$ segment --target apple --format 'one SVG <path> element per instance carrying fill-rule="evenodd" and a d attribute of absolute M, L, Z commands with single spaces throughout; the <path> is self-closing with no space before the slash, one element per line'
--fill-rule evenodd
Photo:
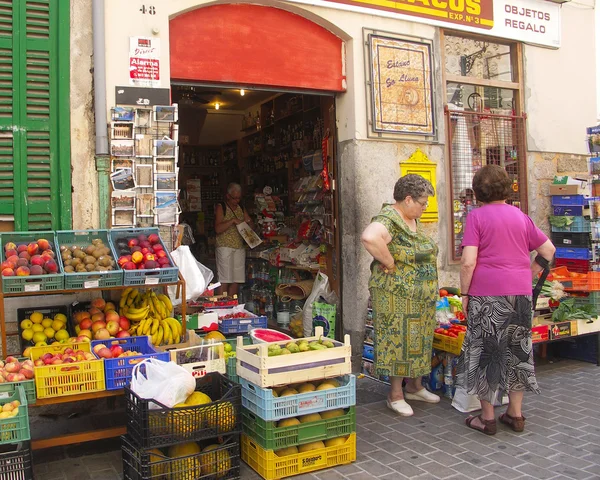
<path fill-rule="evenodd" d="M 7 363 L 19 363 L 19 359 L 13 356 L 8 356 L 5 361 Z"/>
<path fill-rule="evenodd" d="M 147 241 L 147 236 L 144 234 L 140 234 L 137 236 L 137 240 L 138 238 L 139 242 L 142 242 Z"/>
<path fill-rule="evenodd" d="M 96 313 L 92 315 L 91 319 L 92 323 L 94 323 L 100 321 L 106 321 L 106 319 L 104 313 L 100 312 L 101 313 Z"/>
<path fill-rule="evenodd" d="M 6 268 L 2 269 L 2 276 L 15 276 L 15 271 L 11 268 Z"/>
<path fill-rule="evenodd" d="M 161 269 L 170 268 L 170 265 L 167 263 L 163 263 L 165 264 L 161 264 L 160 267 Z"/>
<path fill-rule="evenodd" d="M 99 297 L 94 299 L 91 301 L 91 306 L 96 308 L 100 310 L 101 311 L 105 308 L 106 304 L 106 302 L 103 298 Z"/>
<path fill-rule="evenodd" d="M 93 352 L 97 354 L 99 350 L 103 348 L 107 348 L 105 344 L 101 343 L 97 344 L 92 348 L 92 350 Z"/>
<path fill-rule="evenodd" d="M 90 307 L 92 308 L 89 308 L 88 312 L 90 316 L 90 317 L 95 314 L 99 313 L 103 313 L 102 310 L 99 309 L 95 307 Z"/>
<path fill-rule="evenodd" d="M 120 328 L 118 320 L 110 320 L 106 325 L 106 329 L 109 333 L 111 336 L 115 336 L 119 331 Z"/>
<path fill-rule="evenodd" d="M 109 359 L 113 358 L 111 350 L 105 347 L 96 352 L 99 357 L 102 358 Z"/>
<path fill-rule="evenodd" d="M 120 331 L 119 331 L 116 336 L 116 338 L 123 338 L 130 337 L 130 334 L 127 329 L 126 331 L 125 329 Z"/>
<path fill-rule="evenodd" d="M 160 267 L 160 264 L 157 262 L 153 260 L 149 260 L 145 262 L 145 268 L 148 269 L 155 269 Z"/>
<path fill-rule="evenodd" d="M 166 256 L 159 256 L 158 260 L 158 264 L 162 266 L 163 265 L 167 265 L 167 267 L 170 263 L 169 264 L 169 260 Z"/>
<path fill-rule="evenodd" d="M 67 347 L 64 351 L 62 355 L 70 355 L 74 353 L 74 351 L 71 347 Z M 60 353 L 56 355 L 61 355 Z"/>
<path fill-rule="evenodd" d="M 138 246 L 134 246 L 136 247 L 131 247 L 130 252 L 131 250 L 131 254 L 135 253 L 136 252 L 140 252 L 142 251 L 142 247 Z"/>
<path fill-rule="evenodd" d="M 119 314 L 115 311 L 113 310 L 111 310 L 107 312 L 105 316 L 105 320 L 106 322 L 113 321 L 118 322 L 119 318 Z"/>
<path fill-rule="evenodd" d="M 21 374 L 28 380 L 34 378 L 34 374 L 33 369 L 28 368 L 24 368 L 19 371 L 20 375 Z"/>
<path fill-rule="evenodd" d="M 98 330 L 103 329 L 105 329 L 107 323 L 102 320 L 98 320 L 98 321 L 93 322 L 92 327 L 92 331 L 94 334 L 98 332 Z"/>
<path fill-rule="evenodd" d="M 44 264 L 44 268 L 46 272 L 51 274 L 53 273 L 57 273 L 58 269 L 58 265 L 55 260 L 49 260 Z"/>
<path fill-rule="evenodd" d="M 96 358 L 93 354 L 89 352 L 85 352 L 84 355 L 86 361 L 92 360 L 96 360 Z"/>
<path fill-rule="evenodd" d="M 91 334 L 90 332 L 90 336 L 84 335 L 80 335 L 77 337 L 77 341 L 78 343 L 82 343 L 87 342 L 87 343 L 91 342 Z M 87 332 L 89 332 L 88 330 Z"/>
<path fill-rule="evenodd" d="M 95 332 L 94 337 L 95 340 L 107 340 L 110 338 L 110 334 L 108 330 L 105 328 L 101 328 Z"/>
<path fill-rule="evenodd" d="M 123 265 L 129 261 L 130 261 L 131 257 L 131 256 L 129 255 L 125 256 L 120 256 L 117 262 L 119 266 L 123 267 Z"/>
<path fill-rule="evenodd" d="M 90 341 L 92 338 L 93 334 L 91 330 L 89 329 L 81 329 L 79 333 L 77 338 L 84 337 L 85 337 L 89 340 L 86 341 Z"/>
<path fill-rule="evenodd" d="M 125 270 L 135 270 L 136 268 L 136 264 L 130 261 L 125 264 L 124 264 L 122 268 Z"/>
<path fill-rule="evenodd" d="M 43 238 L 42 239 L 38 239 L 37 246 L 38 244 L 39 249 L 43 251 L 48 250 L 50 249 L 50 245 L 49 241 Z"/>
<path fill-rule="evenodd" d="M 142 248 L 141 252 L 144 256 L 144 259 L 145 257 L 149 252 L 150 254 L 150 250 L 148 248 L 144 247 L 145 248 Z"/>
<path fill-rule="evenodd" d="M 38 253 L 39 249 L 39 247 L 37 243 L 31 242 L 27 247 L 27 253 L 31 256 L 32 256 Z"/>
<path fill-rule="evenodd" d="M 160 242 L 160 238 L 158 234 L 153 233 L 148 236 L 148 241 L 152 244 L 156 244 Z"/>
<path fill-rule="evenodd" d="M 111 353 L 113 358 L 116 358 L 120 356 L 124 352 L 123 348 L 119 345 L 113 345 L 110 349 Z"/>
<path fill-rule="evenodd" d="M 139 240 L 137 239 L 130 239 L 128 243 L 128 245 L 130 248 L 138 245 L 139 244 Z"/>
<path fill-rule="evenodd" d="M 79 325 L 80 329 L 83 330 L 91 329 L 93 323 L 91 319 L 90 318 L 86 318 L 80 322 Z"/>
<path fill-rule="evenodd" d="M 38 366 L 43 366 L 45 365 L 44 361 L 40 358 L 41 359 L 38 359 L 34 361 L 34 365 L 37 367 Z"/>
<path fill-rule="evenodd" d="M 103 314 L 104 312 L 105 314 L 110 311 L 116 311 L 116 305 L 112 302 L 106 302 L 106 304 L 103 310 Z"/>
<path fill-rule="evenodd" d="M 51 365 L 59 365 L 63 363 L 63 360 L 57 357 L 50 362 Z"/>
<path fill-rule="evenodd" d="M 120 316 L 119 319 L 119 326 L 124 330 L 129 330 L 130 326 L 130 321 L 124 316 Z"/>
<path fill-rule="evenodd" d="M 163 246 L 159 243 L 152 245 L 152 248 L 155 253 L 157 253 L 161 251 L 164 251 Z"/>

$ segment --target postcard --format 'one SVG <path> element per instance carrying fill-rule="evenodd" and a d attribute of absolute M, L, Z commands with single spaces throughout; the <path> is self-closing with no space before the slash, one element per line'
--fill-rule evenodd
<path fill-rule="evenodd" d="M 177 106 L 153 106 L 154 114 L 154 121 L 159 122 L 176 122 L 178 119 Z"/>
<path fill-rule="evenodd" d="M 112 121 L 120 121 L 133 122 L 135 118 L 135 111 L 133 107 L 119 107 L 121 106 L 112 108 Z"/>
<path fill-rule="evenodd" d="M 111 140 L 111 156 L 134 157 L 135 155 L 134 140 L 130 139 L 124 140 Z"/>
<path fill-rule="evenodd" d="M 132 169 L 127 169 L 123 168 L 125 169 L 120 169 L 114 172 L 110 175 L 111 182 L 114 190 L 130 190 L 136 187 L 135 179 L 133 173 Z"/>

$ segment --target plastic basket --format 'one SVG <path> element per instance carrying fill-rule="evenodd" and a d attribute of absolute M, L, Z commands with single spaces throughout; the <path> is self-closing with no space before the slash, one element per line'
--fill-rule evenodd
<path fill-rule="evenodd" d="M 67 320 L 65 326 L 70 336 L 73 336 L 70 319 L 69 310 L 67 306 L 41 306 L 43 307 L 31 308 L 17 308 L 17 320 L 21 351 L 22 352 L 29 346 L 34 346 L 33 341 L 27 341 L 22 338 L 22 333 L 21 322 L 30 317 L 33 312 L 40 312 L 46 317 L 53 319 L 56 314 L 60 313 L 64 314 Z"/>
<path fill-rule="evenodd" d="M 586 248 L 578 248 L 556 247 L 555 258 L 564 258 L 578 260 L 588 260 L 592 257 L 592 253 L 590 249 Z"/>
<path fill-rule="evenodd" d="M 16 390 L 18 386 L 22 387 L 25 393 L 27 400 L 28 405 L 34 404 L 36 400 L 35 380 L 31 379 L 18 382 L 6 382 L 0 384 L 0 398 L 4 396 L 7 392 L 11 396 Z M 27 357 L 16 357 L 21 363 L 26 360 L 30 359 Z"/>
<path fill-rule="evenodd" d="M 23 243 L 37 242 L 39 239 L 44 238 L 50 243 L 51 247 L 54 252 L 58 270 L 56 274 L 22 276 L 2 277 L 2 287 L 4 293 L 15 293 L 45 291 L 62 290 L 64 287 L 64 274 L 59 259 L 59 251 L 54 232 L 50 231 L 41 231 L 39 232 L 9 232 L 0 234 L 0 262 L 4 262 L 5 258 L 4 251 L 4 245 L 8 242 L 13 242 L 18 246 Z"/>
<path fill-rule="evenodd" d="M 258 317 L 242 318 L 236 318 L 219 320 L 219 331 L 226 335 L 229 334 L 243 334 L 247 333 L 254 328 L 267 328 L 267 316 L 256 316 Z"/>
<path fill-rule="evenodd" d="M 1 474 L 0 478 L 3 480 L 32 480 L 33 476 L 31 448 L 30 441 L 22 442 L 0 446 L 0 470 Z"/>
<path fill-rule="evenodd" d="M 465 335 L 465 332 L 460 332 L 457 337 L 451 337 L 447 335 L 440 334 L 434 333 L 433 344 L 433 349 L 447 352 L 456 355 L 460 355 Z"/>
<path fill-rule="evenodd" d="M 237 358 L 235 357 L 230 357 L 227 359 L 226 372 L 226 373 L 229 379 L 236 383 L 239 383 L 239 377 L 237 374 Z"/>
<path fill-rule="evenodd" d="M 245 409 L 242 413 L 243 425 L 243 432 L 250 437 L 266 450 L 275 450 L 321 440 L 331 439 L 351 434 L 356 432 L 356 416 L 355 407 L 349 407 L 343 415 L 335 418 L 319 420 L 286 427 L 277 427 L 276 422 L 264 420 Z"/>
<path fill-rule="evenodd" d="M 214 372 L 196 380 L 196 390 L 206 394 L 215 401 L 208 404 L 188 407 L 169 408 L 154 400 L 141 398 L 127 387 L 125 389 L 127 422 L 127 431 L 132 440 L 142 448 L 152 448 L 193 441 L 198 441 L 223 435 L 233 435 L 241 432 L 241 391 L 240 386 L 231 381 L 221 374 Z"/>
<path fill-rule="evenodd" d="M 15 416 L 3 419 L 0 419 L 0 445 L 22 442 L 30 439 L 30 434 L 28 410 L 28 404 L 24 389 L 19 385 L 12 394 L 7 397 L 0 398 L 0 408 L 6 404 L 15 401 L 19 401 L 20 405 L 18 408 L 18 412 Z"/>
<path fill-rule="evenodd" d="M 37 399 L 67 396 L 101 391 L 105 391 L 104 360 L 89 360 L 65 364 L 40 366 L 34 367 L 36 386 Z M 90 352 L 90 342 L 40 347 L 31 347 L 31 359 L 35 361 L 46 353 L 63 353 L 67 348 L 71 348 L 75 351 L 79 350 Z"/>
<path fill-rule="evenodd" d="M 582 217 L 573 217 L 573 223 L 566 227 L 558 227 L 552 226 L 550 231 L 554 232 L 577 233 L 587 233 L 591 232 L 591 221 Z"/>
<path fill-rule="evenodd" d="M 121 271 L 116 263 L 118 259 L 113 245 L 108 235 L 108 230 L 67 230 L 56 232 L 56 236 L 59 247 L 75 245 L 79 247 L 91 245 L 93 239 L 98 238 L 110 249 L 110 253 L 115 263 L 115 270 L 103 272 L 77 273 L 64 273 L 64 278 L 65 289 L 76 289 L 123 286 L 123 271 Z M 60 254 L 58 257 L 64 272 L 64 263 Z"/>
<path fill-rule="evenodd" d="M 589 216 L 589 205 L 553 205 L 552 207 L 553 215 L 556 216 Z"/>
<path fill-rule="evenodd" d="M 588 206 L 589 197 L 585 197 L 584 195 L 553 195 L 551 198 L 551 206 L 567 206 L 569 205 L 574 206 Z"/>
<path fill-rule="evenodd" d="M 166 352 L 169 360 L 178 364 L 188 371 L 196 378 L 202 377 L 208 373 L 213 372 L 226 373 L 226 364 L 224 346 L 222 342 L 217 341 L 209 343 L 202 343 L 198 344 L 197 340 L 189 341 L 175 345 L 162 346 L 158 347 L 160 351 Z M 196 336 L 196 339 L 200 338 Z"/>
<path fill-rule="evenodd" d="M 240 383 L 242 387 L 242 406 L 265 421 L 275 421 L 291 417 L 341 408 L 348 408 L 356 404 L 356 376 L 349 374 L 336 379 L 341 386 L 336 388 L 275 398 L 271 389 L 259 387 L 240 377 Z"/>
<path fill-rule="evenodd" d="M 150 340 L 148 336 L 136 336 L 134 337 L 127 337 L 120 339 L 96 340 L 91 342 L 92 353 L 95 346 L 99 344 L 103 344 L 109 348 L 115 345 L 119 345 L 125 351 L 131 351 L 138 352 L 140 355 L 108 359 L 104 359 L 104 368 L 105 374 L 106 390 L 117 390 L 129 385 L 133 369 L 135 365 L 148 358 L 152 358 L 167 362 L 169 361 L 169 354 L 165 352 L 159 352 L 150 344 Z M 97 359 L 100 357 L 94 353 Z"/>
<path fill-rule="evenodd" d="M 583 291 L 600 291 L 600 272 L 590 271 L 585 276 L 579 277 L 573 277 L 571 280 L 572 286 L 568 289 L 572 290 Z"/>
<path fill-rule="evenodd" d="M 145 451 L 137 448 L 132 438 L 127 436 L 121 436 L 122 445 L 123 479 L 128 480 L 163 480 L 167 479 L 178 480 L 231 480 L 240 478 L 240 446 L 237 437 L 230 436 L 214 450 L 209 453 L 195 453 L 184 457 L 170 458 L 166 448 L 164 452 L 160 450 Z M 210 444 L 219 443 L 215 440 L 198 446 L 203 449 Z"/>
<path fill-rule="evenodd" d="M 241 436 L 242 459 L 266 480 L 275 480 L 350 463 L 356 460 L 356 433 L 349 435 L 347 439 L 343 444 L 280 457 L 275 454 L 273 450 L 265 450 L 256 442 L 245 435 Z"/>
<path fill-rule="evenodd" d="M 587 273 L 590 269 L 590 260 L 581 260 L 566 258 L 556 258 L 555 263 L 556 267 L 560 267 L 562 266 L 566 267 L 569 271 L 573 272 L 582 273 Z"/>
<path fill-rule="evenodd" d="M 552 232 L 551 237 L 552 243 L 556 246 L 565 246 L 577 248 L 589 248 L 591 244 L 590 233 L 572 233 L 556 232 Z"/>
<path fill-rule="evenodd" d="M 162 239 L 159 240 L 168 257 L 171 267 L 150 270 L 146 269 L 134 270 L 123 270 L 123 286 L 129 286 L 148 285 L 157 284 L 176 283 L 178 280 L 178 273 L 179 271 Z M 131 254 L 128 247 L 124 249 L 119 246 L 119 241 L 135 237 L 141 234 L 148 236 L 151 234 L 156 234 L 160 237 L 158 228 L 150 227 L 151 228 L 128 229 L 111 229 L 110 236 L 115 251 L 118 256 Z"/>

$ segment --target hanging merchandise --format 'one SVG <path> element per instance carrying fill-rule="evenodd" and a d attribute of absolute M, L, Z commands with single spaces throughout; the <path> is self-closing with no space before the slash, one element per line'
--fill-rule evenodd
<path fill-rule="evenodd" d="M 329 131 L 325 136 L 322 141 L 323 170 L 322 169 L 321 175 L 323 179 L 323 190 L 327 192 L 331 190 L 330 180 L 328 168 L 328 155 L 329 135 Z"/>

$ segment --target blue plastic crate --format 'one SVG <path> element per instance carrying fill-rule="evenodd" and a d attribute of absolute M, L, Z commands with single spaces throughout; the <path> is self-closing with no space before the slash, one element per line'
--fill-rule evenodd
<path fill-rule="evenodd" d="M 592 257 L 590 249 L 584 248 L 576 248 L 560 247 L 556 247 L 555 258 L 567 258 L 579 260 L 588 260 Z"/>
<path fill-rule="evenodd" d="M 158 352 L 150 343 L 148 336 L 139 336 L 135 337 L 127 337 L 118 339 L 100 340 L 91 341 L 92 352 L 95 345 L 104 344 L 109 348 L 117 344 L 127 351 L 134 351 L 139 353 L 139 355 L 109 359 L 105 359 L 104 362 L 106 385 L 106 390 L 117 390 L 129 385 L 131 379 L 132 371 L 135 365 L 148 358 L 152 358 L 167 362 L 171 361 L 169 352 Z M 94 353 L 97 358 L 101 358 L 100 357 Z"/>
<path fill-rule="evenodd" d="M 581 205 L 555 205 L 551 208 L 553 208 L 553 215 L 558 216 L 580 216 L 589 215 L 589 207 Z"/>
<path fill-rule="evenodd" d="M 573 223 L 566 227 L 558 227 L 552 226 L 551 228 L 552 232 L 575 233 L 587 233 L 591 232 L 591 221 L 582 217 L 573 217 Z"/>
<path fill-rule="evenodd" d="M 274 397 L 271 389 L 258 387 L 240 376 L 239 380 L 242 388 L 242 406 L 266 421 L 273 421 L 296 416 L 342 408 L 347 408 L 356 404 L 356 376 L 349 374 L 336 378 L 341 387 L 319 391 L 315 391 L 282 397 Z"/>
<path fill-rule="evenodd" d="M 363 355 L 362 353 L 363 358 L 365 358 L 369 360 L 374 360 L 374 347 L 371 345 L 363 345 Z"/>
<path fill-rule="evenodd" d="M 171 266 L 166 268 L 152 269 L 128 270 L 123 270 L 123 286 L 132 286 L 175 283 L 178 281 L 178 276 L 179 270 L 169 253 L 167 248 L 161 238 L 160 243 L 167 255 Z M 119 242 L 125 239 L 137 238 L 141 234 L 148 236 L 151 234 L 158 234 L 160 239 L 159 229 L 155 227 L 147 227 L 149 228 L 125 229 L 112 229 L 110 232 L 110 238 L 115 251 L 118 257 L 124 255 L 130 255 L 130 248 L 121 248 Z"/>
<path fill-rule="evenodd" d="M 254 328 L 267 328 L 267 316 L 259 316 L 257 317 L 227 319 L 219 320 L 219 331 L 224 334 L 234 334 L 247 333 Z"/>
<path fill-rule="evenodd" d="M 587 206 L 588 204 L 589 198 L 582 195 L 553 195 L 551 199 L 551 206 Z"/>

